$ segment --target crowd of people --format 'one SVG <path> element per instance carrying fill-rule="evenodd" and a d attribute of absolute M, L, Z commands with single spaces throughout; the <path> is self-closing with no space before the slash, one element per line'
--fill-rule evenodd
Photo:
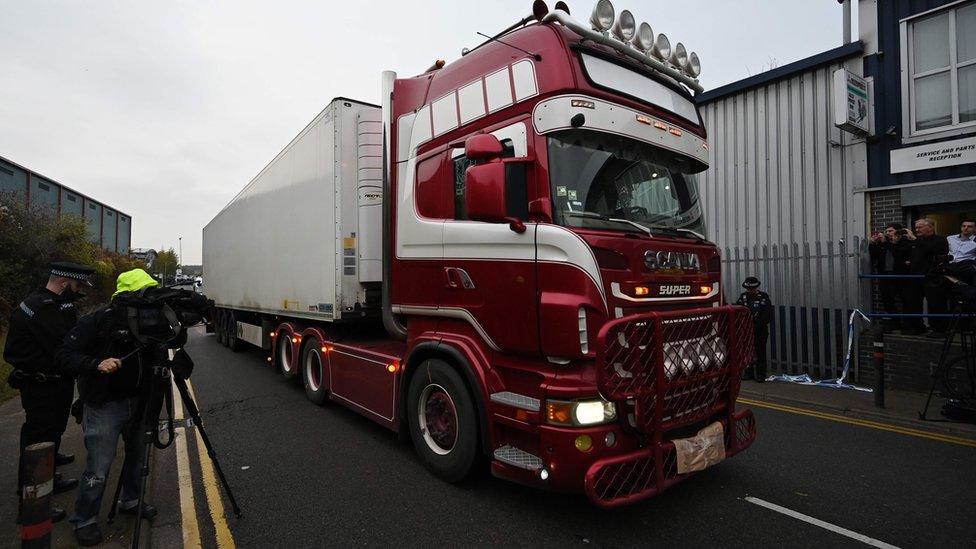
<path fill-rule="evenodd" d="M 915 221 L 914 232 L 898 223 L 889 223 L 883 232 L 872 234 L 869 249 L 874 274 L 883 275 L 879 282 L 879 292 L 885 313 L 899 315 L 922 315 L 924 310 L 930 315 L 944 315 L 949 313 L 949 289 L 942 276 L 928 276 L 937 270 L 953 264 L 957 266 L 976 263 L 976 222 L 970 219 L 963 220 L 958 234 L 947 237 L 936 234 L 934 222 L 926 217 Z M 923 316 L 898 316 L 889 318 L 885 324 L 888 329 L 900 329 L 902 333 L 940 339 L 945 337 L 948 320 L 946 316 L 930 316 L 926 327 Z"/>

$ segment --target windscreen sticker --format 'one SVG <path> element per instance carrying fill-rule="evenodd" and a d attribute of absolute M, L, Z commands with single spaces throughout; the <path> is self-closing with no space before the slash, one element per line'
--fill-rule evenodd
<path fill-rule="evenodd" d="M 557 186 L 556 189 L 556 195 L 559 196 L 566 196 L 567 194 L 567 187 L 565 186 Z"/>
<path fill-rule="evenodd" d="M 570 190 L 568 190 L 568 199 L 574 202 L 577 198 L 577 191 L 574 189 Z"/>

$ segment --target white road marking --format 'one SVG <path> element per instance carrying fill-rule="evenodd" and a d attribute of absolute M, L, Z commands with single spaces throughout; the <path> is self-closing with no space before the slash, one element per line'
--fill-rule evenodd
<path fill-rule="evenodd" d="M 852 531 L 781 506 L 766 501 L 755 497 L 745 497 L 744 500 L 748 502 L 777 512 L 833 532 L 866 544 L 870 546 L 889 549 L 899 549 L 895 546 L 887 543 Z"/>

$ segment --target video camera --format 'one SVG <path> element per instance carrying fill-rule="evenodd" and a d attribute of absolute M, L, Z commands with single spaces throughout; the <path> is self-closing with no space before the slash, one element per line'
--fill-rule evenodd
<path fill-rule="evenodd" d="M 190 290 L 165 287 L 150 287 L 137 292 L 128 292 L 117 295 L 112 301 L 113 325 L 120 332 L 124 332 L 131 338 L 144 346 L 153 345 L 171 349 L 181 348 L 186 342 L 186 328 L 210 319 L 211 311 L 206 296 Z"/>

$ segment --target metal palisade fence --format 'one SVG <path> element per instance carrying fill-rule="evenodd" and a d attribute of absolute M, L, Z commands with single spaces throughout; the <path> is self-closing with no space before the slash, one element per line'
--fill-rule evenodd
<path fill-rule="evenodd" d="M 851 310 L 871 301 L 863 299 L 857 276 L 866 255 L 866 210 L 863 189 L 867 184 L 865 141 L 839 130 L 833 123 L 832 73 L 842 67 L 855 70 L 862 64 L 859 55 L 846 56 L 792 71 L 785 67 L 737 85 L 731 85 L 700 98 L 699 105 L 710 143 L 708 170 L 700 176 L 699 188 L 710 237 L 723 251 L 725 297 L 733 303 L 741 291 L 742 279 L 751 275 L 758 276 L 776 308 L 768 345 L 771 372 L 804 373 L 826 378 L 839 376 L 847 346 L 846 322 Z"/>
<path fill-rule="evenodd" d="M 815 377 L 832 378 L 840 375 L 847 349 L 847 324 L 850 311 L 862 301 L 862 290 L 857 278 L 866 253 L 866 243 L 858 236 L 851 244 L 843 240 L 826 242 L 753 245 L 747 248 L 723 248 L 723 282 L 728 291 L 726 297 L 731 303 L 737 298 L 741 282 L 746 276 L 758 276 L 763 282 L 763 290 L 770 294 L 774 307 L 774 316 L 769 333 L 769 366 L 772 371 L 792 374 L 809 373 Z M 852 366 L 854 375 L 858 375 L 856 361 Z"/>

